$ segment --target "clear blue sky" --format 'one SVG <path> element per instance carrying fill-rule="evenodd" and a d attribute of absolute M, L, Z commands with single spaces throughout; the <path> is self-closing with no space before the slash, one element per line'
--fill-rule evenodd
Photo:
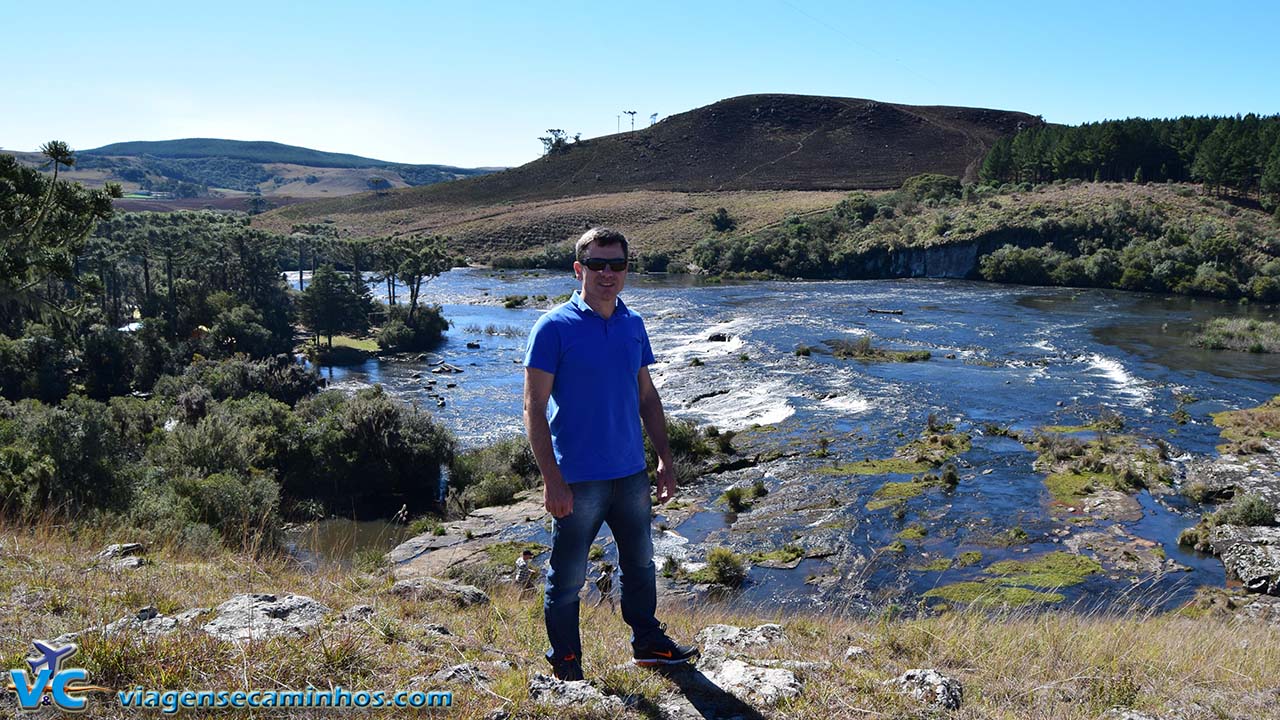
<path fill-rule="evenodd" d="M 539 156 L 538 136 L 553 127 L 590 137 L 614 133 L 622 110 L 636 110 L 637 125 L 737 95 L 772 92 L 859 97 L 899 103 L 960 105 L 1025 111 L 1067 125 L 1108 118 L 1280 112 L 1280 54 L 1273 45 L 1280 22 L 1280 3 L 1272 2 L 971 2 L 748 0 L 732 2 L 411 2 L 295 2 L 226 0 L 212 3 L 0 0 L 4 106 L 0 111 L 0 147 L 28 151 L 53 138 L 82 150 L 117 141 L 207 137 L 272 141 L 397 161 L 465 166 L 520 165 Z"/>

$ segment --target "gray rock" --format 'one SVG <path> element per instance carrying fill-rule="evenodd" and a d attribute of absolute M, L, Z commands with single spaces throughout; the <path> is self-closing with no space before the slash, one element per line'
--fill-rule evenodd
<path fill-rule="evenodd" d="M 1100 720 L 1159 720 L 1159 718 L 1126 708 L 1115 707 L 1110 709 L 1102 715 Z"/>
<path fill-rule="evenodd" d="M 616 714 L 621 713 L 625 707 L 623 702 L 617 697 L 605 695 L 586 681 L 573 681 L 567 682 L 536 672 L 530 679 L 529 688 L 529 698 L 534 701 L 560 707 L 588 708 L 593 710 Z"/>
<path fill-rule="evenodd" d="M 134 569 L 150 564 L 147 560 L 141 557 L 132 556 L 113 559 L 106 566 L 115 571 Z"/>
<path fill-rule="evenodd" d="M 290 594 L 278 599 L 277 595 L 256 593 L 237 595 L 216 608 L 217 616 L 203 627 L 204 631 L 222 640 L 231 641 L 257 640 L 278 636 L 302 637 L 332 611 L 310 597 Z"/>
<path fill-rule="evenodd" d="M 479 682 L 491 682 L 496 675 L 514 669 L 516 664 L 506 661 L 495 661 L 491 662 L 469 663 L 458 664 L 441 670 L 430 676 L 430 681 L 435 684 L 454 683 L 464 683 L 473 684 Z"/>
<path fill-rule="evenodd" d="M 960 682 L 944 675 L 933 669 L 911 669 L 891 681 L 886 681 L 886 684 L 894 684 L 916 699 L 933 706 L 949 710 L 958 710 L 962 704 L 963 688 Z"/>
<path fill-rule="evenodd" d="M 144 549 L 143 545 L 139 543 L 123 543 L 110 545 L 101 551 L 96 557 L 98 561 L 108 561 L 131 556 L 141 553 Z"/>
<path fill-rule="evenodd" d="M 784 699 L 796 697 L 802 692 L 803 684 L 793 671 L 787 669 L 763 667 L 745 659 L 728 657 L 713 651 L 699 662 L 698 669 L 708 681 L 743 701 L 752 704 L 772 705 Z"/>
<path fill-rule="evenodd" d="M 165 616 L 152 606 L 146 606 L 133 615 L 122 618 L 102 626 L 94 626 L 81 631 L 64 634 L 54 640 L 55 644 L 63 645 L 86 633 L 99 631 L 108 636 L 127 634 L 138 634 L 149 637 L 156 637 L 169 634 L 183 627 L 190 626 L 202 615 L 209 612 L 209 608 L 194 608 L 172 616 Z"/>
<path fill-rule="evenodd" d="M 719 624 L 706 627 L 696 635 L 696 641 L 701 644 L 708 653 L 718 649 L 734 649 L 759 648 L 787 642 L 787 638 L 781 625 L 773 624 L 764 624 L 751 629 Z"/>
<path fill-rule="evenodd" d="M 340 614 L 339 619 L 344 622 L 359 622 L 371 618 L 376 615 L 376 611 L 373 606 L 366 604 L 356 604 L 346 609 Z"/>
<path fill-rule="evenodd" d="M 869 656 L 869 652 L 866 648 L 859 646 L 852 646 L 847 648 L 844 654 L 844 659 L 848 660 L 859 659 Z"/>
<path fill-rule="evenodd" d="M 438 623 L 430 623 L 422 627 L 423 631 L 428 634 L 443 636 L 450 636 L 452 634 L 446 626 Z"/>
<path fill-rule="evenodd" d="M 462 607 L 489 604 L 491 600 L 486 593 L 475 586 L 457 584 L 429 577 L 420 577 L 397 581 L 389 592 L 399 597 L 416 600 L 432 600 L 447 599 Z"/>
<path fill-rule="evenodd" d="M 1221 558 L 1229 574 L 1239 579 L 1246 589 L 1252 592 L 1280 595 L 1280 527 L 1250 527 L 1223 525 L 1214 528 L 1210 534 L 1209 541 L 1214 553 Z"/>

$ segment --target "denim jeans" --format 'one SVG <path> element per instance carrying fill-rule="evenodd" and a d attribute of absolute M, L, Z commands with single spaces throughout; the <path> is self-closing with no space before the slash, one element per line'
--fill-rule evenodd
<path fill-rule="evenodd" d="M 581 657 L 579 626 L 580 591 L 584 583 L 589 550 L 603 523 L 608 523 L 617 546 L 620 575 L 621 610 L 624 621 L 632 628 L 633 640 L 646 639 L 660 628 L 656 616 L 656 591 L 651 532 L 650 483 L 644 471 L 621 479 L 572 483 L 569 487 L 573 495 L 573 512 L 567 517 L 554 519 L 551 557 L 547 567 L 544 617 L 551 648 L 547 657 L 564 658 L 570 655 Z"/>

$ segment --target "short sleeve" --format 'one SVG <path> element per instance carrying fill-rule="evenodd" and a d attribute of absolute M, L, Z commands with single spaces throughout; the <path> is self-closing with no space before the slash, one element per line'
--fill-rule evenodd
<path fill-rule="evenodd" d="M 654 364 L 656 360 L 653 354 L 649 338 L 643 322 L 641 319 L 640 324 L 641 352 L 641 360 L 640 365 L 643 367 Z"/>
<path fill-rule="evenodd" d="M 527 342 L 524 363 L 524 367 L 537 369 L 554 375 L 557 371 L 561 352 L 561 344 L 558 329 L 555 323 L 550 321 L 551 313 L 543 315 L 534 325 Z"/>

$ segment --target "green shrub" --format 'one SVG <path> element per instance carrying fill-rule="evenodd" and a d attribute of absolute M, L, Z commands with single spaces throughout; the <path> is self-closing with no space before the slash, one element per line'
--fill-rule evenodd
<path fill-rule="evenodd" d="M 704 577 L 717 584 L 733 588 L 741 587 L 747 576 L 746 564 L 741 556 L 724 547 L 713 547 L 708 552 Z"/>

